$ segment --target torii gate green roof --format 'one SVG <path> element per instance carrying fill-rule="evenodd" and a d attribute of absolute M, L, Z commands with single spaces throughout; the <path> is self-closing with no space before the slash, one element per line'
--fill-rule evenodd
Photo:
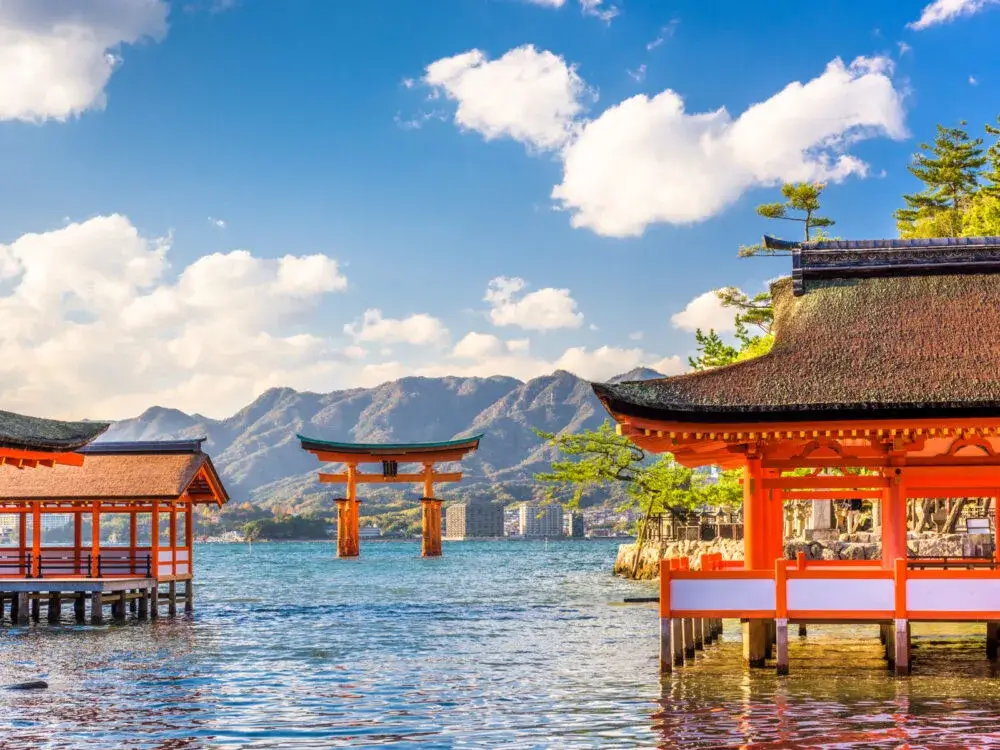
<path fill-rule="evenodd" d="M 419 443 L 360 443 L 329 441 L 310 438 L 297 433 L 296 437 L 300 440 L 303 449 L 309 451 L 321 451 L 364 454 L 397 453 L 419 453 L 443 450 L 467 448 L 469 450 L 476 450 L 483 433 L 476 435 L 444 441 Z"/>

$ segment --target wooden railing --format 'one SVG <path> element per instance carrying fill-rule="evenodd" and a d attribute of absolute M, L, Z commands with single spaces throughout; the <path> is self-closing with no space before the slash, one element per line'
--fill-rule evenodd
<path fill-rule="evenodd" d="M 784 618 L 803 621 L 880 621 L 896 619 L 951 621 L 972 620 L 1000 620 L 1000 570 L 994 566 L 969 569 L 967 560 L 959 567 L 948 567 L 943 560 L 937 568 L 913 568 L 913 562 L 902 558 L 895 561 L 892 569 L 885 569 L 876 561 L 806 561 L 803 555 L 794 561 L 777 559 L 773 570 L 748 570 L 726 566 L 718 555 L 705 555 L 701 561 L 702 570 L 692 571 L 686 557 L 661 561 L 661 617 L 704 618 L 714 617 L 749 618 Z"/>

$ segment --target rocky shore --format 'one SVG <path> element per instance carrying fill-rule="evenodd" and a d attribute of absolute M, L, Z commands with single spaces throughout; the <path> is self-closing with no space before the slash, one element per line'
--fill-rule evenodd
<path fill-rule="evenodd" d="M 689 557 L 691 569 L 699 569 L 701 554 L 720 553 L 725 561 L 743 559 L 743 540 L 716 539 L 708 541 L 682 540 L 647 544 L 643 547 L 636 567 L 637 544 L 633 543 L 620 545 L 614 567 L 614 575 L 642 580 L 656 579 L 659 574 L 659 560 L 665 557 Z M 844 533 L 832 539 L 790 540 L 784 545 L 787 559 L 794 559 L 801 550 L 808 559 L 843 560 L 879 559 L 881 555 L 881 543 L 878 534 L 860 532 L 849 536 Z M 989 543 L 989 535 L 949 534 L 945 535 L 932 532 L 909 532 L 908 545 L 912 554 L 917 557 L 956 557 L 974 554 L 975 546 Z"/>

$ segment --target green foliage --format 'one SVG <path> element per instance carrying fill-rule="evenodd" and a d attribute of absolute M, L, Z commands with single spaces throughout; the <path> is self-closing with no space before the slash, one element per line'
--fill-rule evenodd
<path fill-rule="evenodd" d="M 990 193 L 985 186 L 972 200 L 968 208 L 963 214 L 962 235 L 974 237 L 983 236 L 1000 236 L 1000 196 Z"/>
<path fill-rule="evenodd" d="M 538 435 L 557 450 L 558 456 L 553 460 L 550 472 L 535 475 L 537 481 L 550 485 L 548 492 L 550 499 L 562 495 L 567 508 L 579 507 L 580 500 L 588 491 L 616 483 L 625 483 L 627 500 L 619 509 L 624 510 L 639 506 L 645 515 L 695 508 L 707 504 L 737 504 L 742 496 L 742 489 L 736 497 L 727 491 L 729 485 L 722 489 L 712 484 L 706 476 L 676 463 L 671 455 L 666 453 L 651 458 L 627 437 L 619 435 L 609 421 L 605 421 L 597 430 L 561 435 L 536 431 Z"/>
<path fill-rule="evenodd" d="M 822 238 L 822 229 L 834 225 L 834 220 L 818 215 L 822 193 L 826 186 L 822 183 L 800 182 L 783 184 L 781 188 L 782 195 L 785 199 L 784 203 L 777 202 L 759 205 L 756 210 L 757 214 L 768 219 L 798 222 L 803 225 L 805 241 Z M 741 247 L 738 254 L 742 257 L 749 257 L 757 255 L 787 255 L 788 251 L 777 251 L 769 249 L 759 244 Z"/>
<path fill-rule="evenodd" d="M 987 182 L 981 186 L 980 191 L 995 199 L 1000 199 L 1000 128 L 987 124 L 984 127 L 987 134 L 994 136 L 994 141 L 987 150 L 986 156 L 989 169 L 981 175 Z M 1000 125 L 1000 115 L 997 119 Z"/>
<path fill-rule="evenodd" d="M 302 516 L 293 515 L 250 521 L 242 526 L 242 532 L 246 540 L 264 539 L 273 540 L 308 539 L 323 539 L 327 538 L 326 530 L 330 523 L 327 519 L 313 516 Z"/>
<path fill-rule="evenodd" d="M 980 168 L 988 161 L 982 150 L 983 138 L 970 138 L 963 120 L 958 127 L 937 126 L 937 136 L 933 142 L 919 145 L 922 152 L 914 155 L 912 164 L 907 169 L 926 186 L 920 192 L 903 195 L 906 207 L 895 211 L 898 229 L 903 238 L 923 237 L 927 231 L 942 232 L 934 236 L 959 236 L 962 232 L 962 214 L 979 188 L 978 178 Z"/>
<path fill-rule="evenodd" d="M 688 357 L 689 366 L 695 371 L 709 369 L 730 364 L 735 361 L 739 354 L 738 349 L 725 343 L 715 331 L 711 330 L 706 334 L 700 328 L 695 331 L 697 355 Z"/>

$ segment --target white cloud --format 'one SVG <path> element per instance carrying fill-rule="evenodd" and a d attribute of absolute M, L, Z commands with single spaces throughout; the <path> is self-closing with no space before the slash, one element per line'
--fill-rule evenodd
<path fill-rule="evenodd" d="M 671 317 L 671 321 L 676 328 L 691 332 L 700 329 L 704 331 L 713 330 L 720 333 L 725 332 L 731 332 L 735 330 L 735 315 L 733 310 L 723 306 L 716 291 L 708 291 L 691 300 L 684 309 Z"/>
<path fill-rule="evenodd" d="M 651 51 L 663 44 L 668 38 L 673 37 L 680 22 L 676 17 L 670 21 L 666 26 L 662 27 L 656 37 L 646 45 L 647 51 Z"/>
<path fill-rule="evenodd" d="M 185 267 L 172 280 L 168 278 L 170 239 L 145 237 L 122 215 L 101 216 L 45 233 L 23 235 L 8 245 L 0 245 L 0 312 L 6 323 L 0 331 L 0 376 L 4 380 L 4 408 L 54 417 L 116 418 L 133 415 L 156 403 L 227 415 L 271 385 L 291 385 L 308 389 L 326 383 L 345 359 L 326 338 L 296 330 L 296 322 L 328 293 L 345 288 L 335 260 L 322 256 L 263 259 L 242 250 L 205 256 Z M 316 279 L 305 285 L 300 279 L 301 264 L 309 265 Z"/>
<path fill-rule="evenodd" d="M 646 64 L 642 64 L 635 70 L 626 70 L 628 76 L 637 82 L 641 82 L 645 79 L 647 68 Z"/>
<path fill-rule="evenodd" d="M 404 343 L 416 345 L 436 345 L 444 343 L 448 337 L 448 331 L 439 319 L 426 314 L 413 314 L 401 319 L 384 318 L 380 309 L 369 309 L 364 314 L 361 321 L 344 325 L 344 332 L 358 341 L 389 343 Z"/>
<path fill-rule="evenodd" d="M 90 109 L 102 109 L 106 103 L 105 88 L 115 69 L 121 64 L 120 45 L 134 44 L 146 38 L 159 39 L 166 33 L 168 4 L 162 0 L 88 0 L 84 2 L 68 2 L 64 0 L 4 0 L 0 5 L 0 120 L 42 121 L 47 119 L 64 120 Z"/>
<path fill-rule="evenodd" d="M 506 341 L 506 346 L 507 350 L 513 353 L 527 353 L 530 348 L 530 341 L 527 339 L 515 339 Z"/>
<path fill-rule="evenodd" d="M 572 224 L 608 236 L 638 236 L 655 223 L 683 224 L 702 221 L 718 214 L 749 190 L 788 181 L 836 181 L 869 174 L 869 165 L 847 152 L 855 142 L 877 136 L 906 137 L 902 93 L 893 86 L 891 61 L 883 57 L 857 59 L 848 65 L 835 58 L 819 76 L 805 83 L 793 82 L 768 99 L 751 106 L 734 120 L 724 107 L 711 112 L 687 113 L 680 95 L 669 89 L 651 98 L 640 94 L 608 109 L 593 120 L 585 120 L 581 101 L 588 89 L 572 67 L 558 57 L 530 46 L 514 49 L 493 63 L 477 50 L 439 61 L 428 67 L 427 83 L 443 87 L 448 97 L 458 102 L 455 118 L 460 127 L 479 131 L 487 140 L 508 136 L 533 148 L 554 150 L 564 162 L 563 180 L 550 194 L 560 208 L 572 213 Z"/>
<path fill-rule="evenodd" d="M 579 0 L 579 4 L 582 12 L 585 15 L 596 17 L 606 22 L 610 22 L 614 18 L 620 13 L 619 9 L 613 5 L 605 5 L 603 0 Z M 525 0 L 530 4 L 556 9 L 561 8 L 566 4 L 566 0 Z"/>
<path fill-rule="evenodd" d="M 889 61 L 881 59 L 858 59 L 848 67 L 835 59 L 820 76 L 804 84 L 796 82 L 764 102 L 752 106 L 734 120 L 725 109 L 704 113 L 687 114 L 680 96 L 669 89 L 652 98 L 639 94 L 610 109 L 583 127 L 578 137 L 563 150 L 564 178 L 551 195 L 566 210 L 573 212 L 572 224 L 608 236 L 639 236 L 653 223 L 683 224 L 704 220 L 722 211 L 750 188 L 788 181 L 812 180 L 839 181 L 851 175 L 866 175 L 867 165 L 845 151 L 853 141 L 881 133 L 898 139 L 906 136 L 901 99 L 889 75 Z"/>
<path fill-rule="evenodd" d="M 978 80 L 974 76 L 970 75 L 968 79 L 969 84 L 974 86 L 978 84 Z"/>
<path fill-rule="evenodd" d="M 216 218 L 209 216 L 208 221 L 214 226 L 221 229 L 225 229 L 227 227 L 227 223 L 222 219 Z"/>
<path fill-rule="evenodd" d="M 464 359 L 478 359 L 495 354 L 503 350 L 504 346 L 498 337 L 491 334 L 485 334 L 470 332 L 457 342 L 452 352 L 453 357 Z"/>
<path fill-rule="evenodd" d="M 499 59 L 490 61 L 482 51 L 475 50 L 436 61 L 427 67 L 422 81 L 458 103 L 454 118 L 460 128 L 478 131 L 488 140 L 509 137 L 533 147 L 550 150 L 567 143 L 575 132 L 576 120 L 583 111 L 583 101 L 590 93 L 573 66 L 568 66 L 562 58 L 548 51 L 538 51 L 531 44 L 510 50 Z"/>
<path fill-rule="evenodd" d="M 912 47 L 904 41 L 897 42 L 898 49 L 898 53 L 901 58 L 912 51 Z"/>
<path fill-rule="evenodd" d="M 973 15 L 989 6 L 997 4 L 1000 0 L 935 0 L 924 7 L 918 20 L 908 24 L 909 29 L 922 30 L 931 26 L 952 21 L 959 17 Z"/>
<path fill-rule="evenodd" d="M 496 326 L 515 326 L 529 330 L 545 330 L 580 327 L 584 316 L 576 310 L 577 305 L 567 289 L 545 288 L 519 296 L 526 286 L 526 282 L 522 278 L 512 277 L 497 277 L 489 282 L 484 300 L 491 305 L 490 319 Z"/>

